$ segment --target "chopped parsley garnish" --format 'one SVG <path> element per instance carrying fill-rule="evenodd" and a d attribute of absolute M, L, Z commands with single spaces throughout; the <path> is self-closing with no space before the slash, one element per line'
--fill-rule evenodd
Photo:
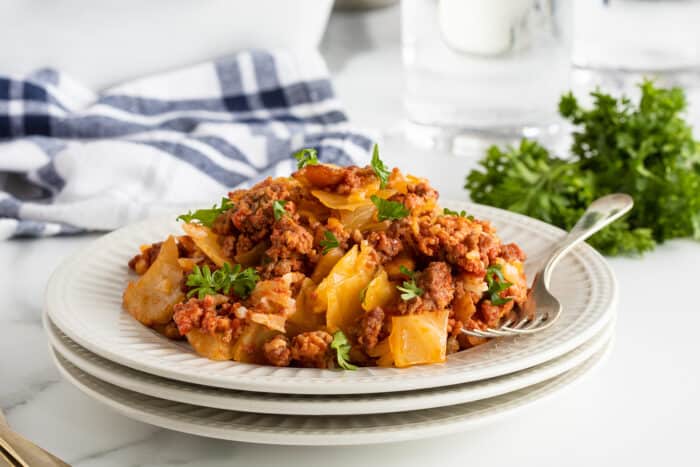
<path fill-rule="evenodd" d="M 181 220 L 188 223 L 196 222 L 208 227 L 211 227 L 217 217 L 224 212 L 234 207 L 233 203 L 227 198 L 222 198 L 221 203 L 218 207 L 215 205 L 210 209 L 200 209 L 193 212 L 189 211 L 185 214 L 178 216 L 176 220 Z"/>
<path fill-rule="evenodd" d="M 195 265 L 192 272 L 188 275 L 186 283 L 191 289 L 187 294 L 187 298 L 197 295 L 198 299 L 203 299 L 207 295 L 213 295 L 217 293 L 229 294 L 232 290 L 237 297 L 246 298 L 254 289 L 259 277 L 255 269 L 251 268 L 242 269 L 240 263 L 232 267 L 229 263 L 224 263 L 223 267 L 212 272 L 207 264 L 202 267 Z"/>
<path fill-rule="evenodd" d="M 193 288 L 187 293 L 187 297 L 189 298 L 196 294 L 199 299 L 203 299 L 206 295 L 213 295 L 217 293 L 217 285 L 212 273 L 208 265 L 204 265 L 201 269 L 198 265 L 195 265 L 192 272 L 187 277 L 186 285 Z"/>
<path fill-rule="evenodd" d="M 466 211 L 464 210 L 460 211 L 460 212 L 452 210 L 448 208 L 444 208 L 443 210 L 443 214 L 446 215 L 450 215 L 457 216 L 469 219 L 470 220 L 474 220 L 474 216 L 472 215 L 468 215 Z"/>
<path fill-rule="evenodd" d="M 297 161 L 297 168 L 300 169 L 308 165 L 315 165 L 319 163 L 317 155 L 317 150 L 312 148 L 305 148 L 298 151 L 294 154 L 294 157 Z"/>
<path fill-rule="evenodd" d="M 408 270 L 405 266 L 401 265 L 400 268 L 401 273 L 409 277 L 411 279 L 408 281 L 404 281 L 401 286 L 396 287 L 401 293 L 402 291 L 401 298 L 402 300 L 407 301 L 420 296 L 423 294 L 423 290 L 417 286 L 415 279 L 415 272 Z"/>
<path fill-rule="evenodd" d="M 410 278 L 413 279 L 415 275 L 415 271 L 412 271 L 407 268 L 403 265 L 400 265 L 400 272 Z"/>
<path fill-rule="evenodd" d="M 383 199 L 373 194 L 370 199 L 377 208 L 378 212 L 378 221 L 391 220 L 397 220 L 408 216 L 410 212 L 402 203 Z"/>
<path fill-rule="evenodd" d="M 339 330 L 333 334 L 333 339 L 331 343 L 331 348 L 335 350 L 338 366 L 345 370 L 357 370 L 358 367 L 350 363 L 350 358 L 349 353 L 351 346 L 343 332 Z"/>
<path fill-rule="evenodd" d="M 279 221 L 281 217 L 283 217 L 286 213 L 285 207 L 284 207 L 287 202 L 286 200 L 277 200 L 273 202 L 273 214 L 276 221 Z"/>
<path fill-rule="evenodd" d="M 339 246 L 339 242 L 335 235 L 331 231 L 327 230 L 324 233 L 324 239 L 320 241 L 320 245 L 323 249 L 322 250 L 322 254 L 325 255 L 331 250 Z"/>
<path fill-rule="evenodd" d="M 490 296 L 490 300 L 493 305 L 500 306 L 512 300 L 510 297 L 504 298 L 500 296 L 500 293 L 514 284 L 505 281 L 505 280 L 501 270 L 501 265 L 497 264 L 488 267 L 485 278 L 488 286 L 487 292 Z"/>
<path fill-rule="evenodd" d="M 375 144 L 373 150 L 373 154 L 371 162 L 371 166 L 375 174 L 380 180 L 380 188 L 384 188 L 387 186 L 389 177 L 391 172 L 392 171 L 388 170 L 379 156 L 378 145 Z"/>

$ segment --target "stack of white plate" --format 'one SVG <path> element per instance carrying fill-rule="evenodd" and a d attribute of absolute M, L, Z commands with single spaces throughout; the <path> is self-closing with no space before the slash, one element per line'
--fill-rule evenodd
<path fill-rule="evenodd" d="M 581 379 L 601 362 L 611 347 L 617 290 L 614 275 L 602 257 L 585 244 L 578 247 L 557 266 L 552 289 L 565 307 L 560 320 L 549 329 L 533 336 L 500 339 L 448 356 L 447 363 L 406 368 L 362 368 L 352 371 L 268 367 L 228 361 L 218 363 L 196 355 L 186 343 L 169 340 L 136 322 L 120 308 L 122 292 L 130 276 L 126 263 L 141 244 L 157 241 L 180 230 L 171 219 L 156 219 L 127 227 L 102 237 L 58 268 L 47 287 L 44 322 L 56 364 L 66 379 L 90 396 L 134 419 L 175 430 L 223 439 L 272 444 L 329 445 L 371 443 L 421 438 L 462 430 L 509 413 L 552 394 Z M 444 205 L 494 222 L 504 242 L 516 242 L 530 255 L 529 265 L 536 265 L 563 235 L 561 230 L 533 219 L 492 208 L 453 201 Z"/>

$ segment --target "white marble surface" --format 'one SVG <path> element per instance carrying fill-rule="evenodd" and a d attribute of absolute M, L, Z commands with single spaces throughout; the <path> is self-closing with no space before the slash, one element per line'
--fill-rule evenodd
<path fill-rule="evenodd" d="M 600 465 L 697 465 L 697 435 L 700 431 L 700 337 L 700 309 L 696 292 L 700 275 L 700 243 L 684 240 L 670 242 L 642 259 L 610 259 L 619 281 L 620 295 L 616 348 L 605 366 L 578 385 L 506 419 L 474 431 L 430 440 L 363 447 L 329 448 L 263 446 L 210 440 L 152 427 L 113 413 L 61 380 L 47 353 L 47 342 L 40 325 L 43 290 L 53 268 L 92 239 L 86 236 L 0 243 L 0 330 L 0 405 L 14 429 L 76 466 L 215 466 L 298 465 L 302 466 L 383 465 L 423 466 L 516 465 L 590 466 L 592 461 Z M 323 49 L 336 76 L 337 88 L 355 122 L 382 130 L 385 136 L 383 153 L 390 162 L 429 176 L 445 198 L 465 198 L 461 185 L 471 161 L 409 148 L 397 137 L 401 114 L 397 11 L 383 10 L 360 16 L 347 15 L 334 18 Z"/>

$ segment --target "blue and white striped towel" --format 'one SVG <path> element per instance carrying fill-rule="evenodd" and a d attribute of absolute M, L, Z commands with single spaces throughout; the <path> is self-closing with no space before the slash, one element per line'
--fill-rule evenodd
<path fill-rule="evenodd" d="M 333 91 L 324 62 L 316 51 L 298 55 L 287 51 L 244 51 L 228 58 L 130 82 L 96 95 L 56 71 L 42 70 L 20 80 L 0 76 L 0 238 L 19 236 L 40 236 L 113 229 L 137 219 L 185 205 L 208 205 L 232 188 L 246 185 L 268 175 L 288 174 L 293 168 L 292 152 L 304 147 L 316 147 L 322 161 L 341 163 L 365 163 L 373 143 L 369 135 L 351 128 Z"/>

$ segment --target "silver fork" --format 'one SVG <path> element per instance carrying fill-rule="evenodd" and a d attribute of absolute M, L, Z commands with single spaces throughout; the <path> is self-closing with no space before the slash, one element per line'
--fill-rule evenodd
<path fill-rule="evenodd" d="M 532 334 L 551 327 L 556 321 L 562 312 L 562 305 L 552 294 L 549 289 L 553 270 L 560 260 L 575 246 L 603 228 L 621 217 L 633 207 L 633 199 L 627 194 L 618 193 L 608 195 L 595 200 L 587 209 L 565 238 L 554 248 L 549 258 L 535 276 L 529 295 L 521 310 L 519 316 L 509 319 L 498 328 L 476 329 L 470 330 L 462 328 L 462 332 L 468 335 L 488 338 Z"/>

